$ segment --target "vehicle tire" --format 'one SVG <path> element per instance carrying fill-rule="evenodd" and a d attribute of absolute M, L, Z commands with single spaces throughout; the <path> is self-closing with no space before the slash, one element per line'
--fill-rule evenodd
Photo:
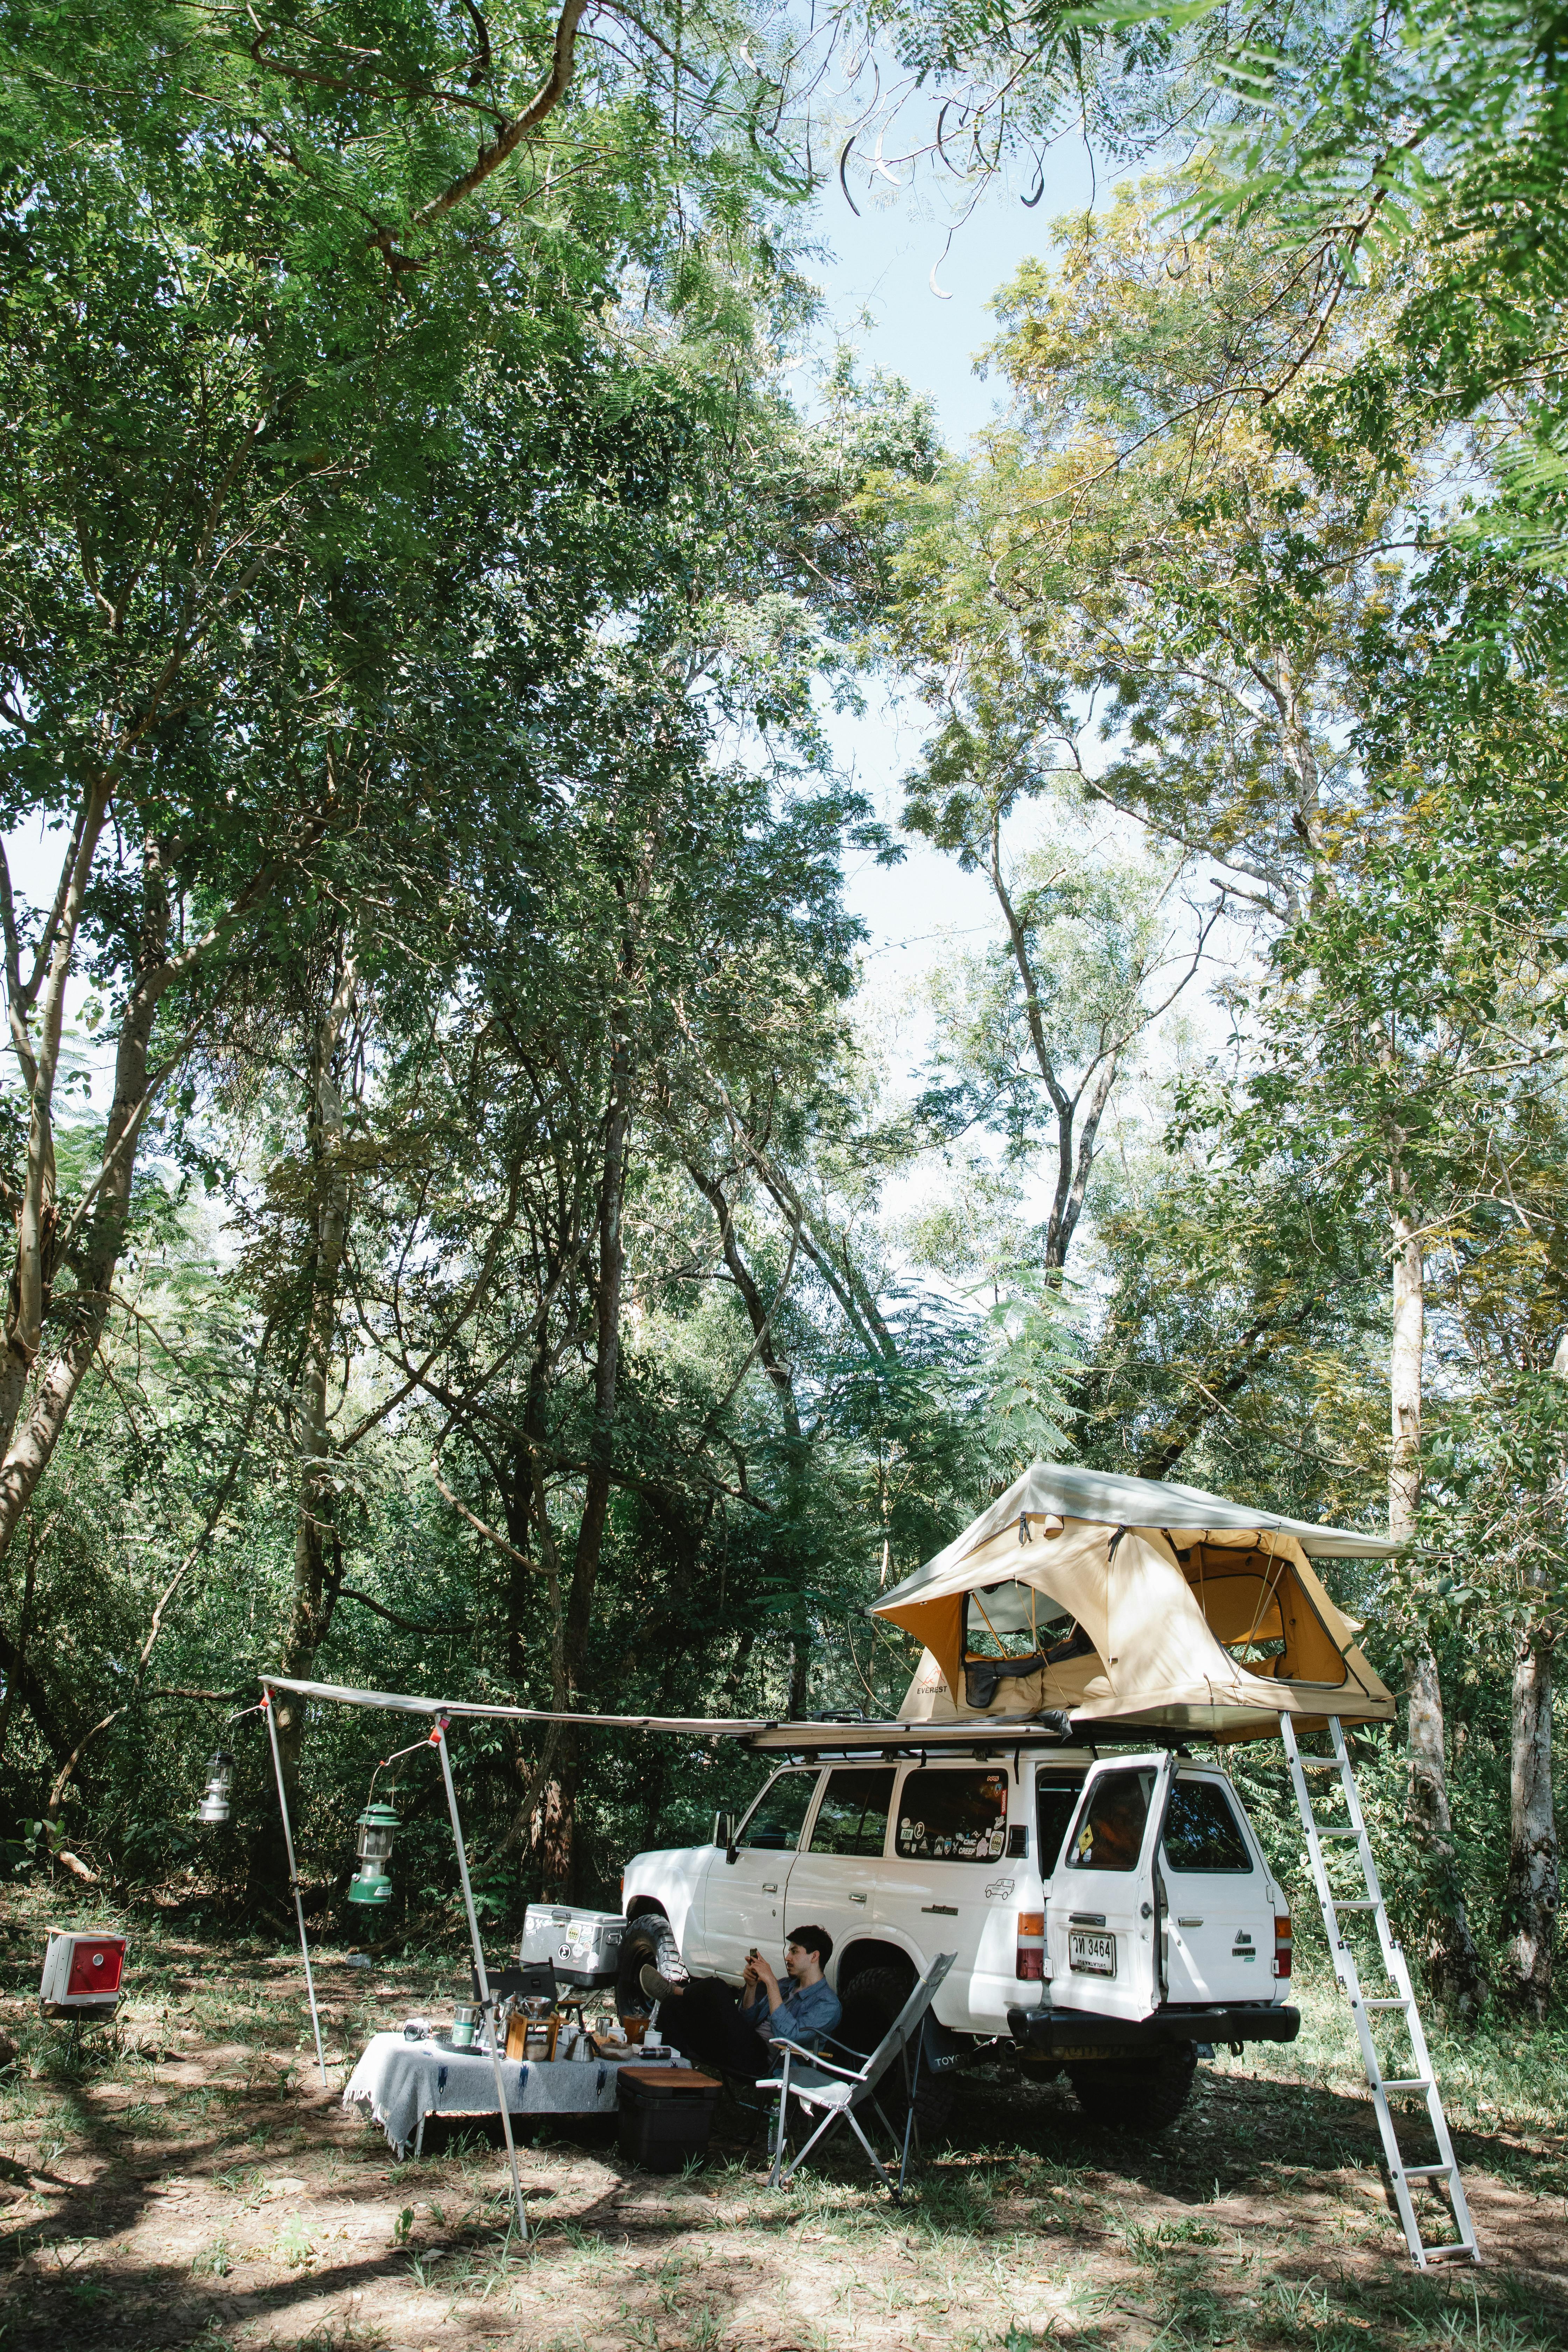
<path fill-rule="evenodd" d="M 843 2016 L 832 2037 L 845 2051 L 826 2053 L 848 2065 L 857 2062 L 847 2054 L 851 2051 L 869 2055 L 898 2017 L 911 1990 L 914 1978 L 887 1966 L 867 1969 L 839 1989 Z M 921 2068 L 915 2101 L 917 2127 L 924 2143 L 935 2143 L 946 2125 L 953 2104 L 954 2085 L 951 2076 L 931 2076 Z M 883 2076 L 877 2094 L 892 2127 L 901 2135 L 907 2112 L 902 2066 L 896 2063 Z"/>
<path fill-rule="evenodd" d="M 1068 2079 L 1087 2120 L 1100 2126 L 1150 2137 L 1166 2128 L 1179 2116 L 1192 2090 L 1196 2068 L 1196 2050 L 1190 2044 L 1177 2044 L 1131 2059 L 1084 2061 L 1068 2064 Z"/>
<path fill-rule="evenodd" d="M 650 2004 L 639 1983 L 640 1969 L 648 1964 L 662 1971 L 672 1964 L 679 1973 L 685 1973 L 674 1931 L 662 1914 L 644 1914 L 630 1925 L 622 1937 L 615 1991 L 616 2012 L 623 2021 L 629 2015 L 647 2015 Z"/>

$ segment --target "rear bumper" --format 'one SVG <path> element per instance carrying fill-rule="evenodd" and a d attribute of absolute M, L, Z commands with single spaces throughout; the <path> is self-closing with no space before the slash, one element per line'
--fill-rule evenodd
<path fill-rule="evenodd" d="M 1181 2042 L 1222 2043 L 1253 2042 L 1289 2042 L 1298 2038 L 1300 2013 L 1291 2006 L 1258 2003 L 1161 2011 L 1142 2021 L 1130 2021 L 1068 2009 L 1008 2009 L 1008 2024 L 1016 2043 L 1022 2050 L 1046 2058 L 1100 2053 L 1106 2051 L 1158 2047 Z"/>

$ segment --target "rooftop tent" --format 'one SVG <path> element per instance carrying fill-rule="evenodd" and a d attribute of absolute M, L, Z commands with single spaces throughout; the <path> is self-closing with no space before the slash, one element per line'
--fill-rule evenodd
<path fill-rule="evenodd" d="M 1360 1722 L 1392 1719 L 1395 1702 L 1354 1642 L 1359 1626 L 1337 1607 L 1310 1564 L 1312 1558 L 1391 1558 L 1397 1548 L 1380 1538 L 1300 1522 L 1178 1485 L 1037 1463 L 944 1550 L 872 1606 L 921 1643 L 926 1652 L 900 1713 L 903 1721 L 994 1721 L 1061 1707 L 1079 1719 L 1187 1728 L 1226 1740 L 1275 1732 L 1279 1716 Z"/>

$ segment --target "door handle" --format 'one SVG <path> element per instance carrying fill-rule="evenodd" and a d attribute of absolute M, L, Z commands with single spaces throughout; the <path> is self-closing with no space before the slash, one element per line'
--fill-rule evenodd
<path fill-rule="evenodd" d="M 866 1893 L 850 1893 L 847 1899 L 852 1903 L 862 1905 L 866 1904 L 868 1898 Z"/>
<path fill-rule="evenodd" d="M 958 1906 L 942 1904 L 932 1904 L 921 1906 L 923 1913 L 957 1916 Z"/>
<path fill-rule="evenodd" d="M 772 1893 L 778 1891 L 777 1882 L 763 1882 L 762 1891 Z"/>

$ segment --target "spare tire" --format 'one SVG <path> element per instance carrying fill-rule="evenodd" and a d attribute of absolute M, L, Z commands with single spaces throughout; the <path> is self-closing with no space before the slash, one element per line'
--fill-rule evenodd
<path fill-rule="evenodd" d="M 850 2067 L 875 2050 L 897 2018 L 914 1986 L 914 1977 L 892 1967 L 881 1966 L 865 1969 L 838 1990 L 844 2016 L 831 2037 L 837 2047 L 824 2053 Z M 950 2075 L 931 2075 L 921 2065 L 915 2102 L 916 2124 L 922 2141 L 936 2141 L 946 2124 L 953 2104 L 954 2085 Z M 891 2126 L 901 2137 L 908 2110 L 903 2063 L 896 2059 L 878 2085 L 877 2095 Z"/>
<path fill-rule="evenodd" d="M 1165 2129 L 1180 2114 L 1191 2092 L 1195 2075 L 1196 2053 L 1194 2044 L 1184 2043 L 1139 2054 L 1138 2058 L 1071 2062 L 1067 2069 L 1073 2090 L 1088 2121 L 1101 2126 L 1149 2137 Z"/>
<path fill-rule="evenodd" d="M 661 1912 L 644 1913 L 630 1924 L 622 1937 L 615 1991 L 616 2012 L 623 2021 L 629 2015 L 647 2015 L 650 2004 L 638 1981 L 641 1969 L 649 1964 L 663 1972 L 671 1968 L 677 1974 L 685 1974 L 673 1928 Z"/>

